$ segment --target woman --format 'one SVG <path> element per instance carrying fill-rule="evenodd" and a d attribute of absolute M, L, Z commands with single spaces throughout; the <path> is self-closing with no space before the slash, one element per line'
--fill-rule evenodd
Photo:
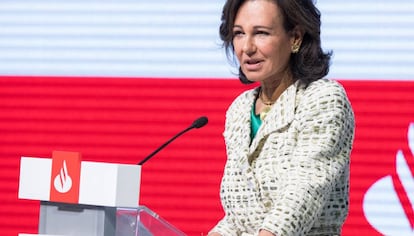
<path fill-rule="evenodd" d="M 240 65 L 240 79 L 244 82 L 258 82 L 261 86 L 245 92 L 236 98 L 227 111 L 224 135 L 227 152 L 227 160 L 221 186 L 221 200 L 226 215 L 210 232 L 208 236 L 253 235 L 265 236 L 270 235 L 339 235 L 348 211 L 349 171 L 349 160 L 354 134 L 354 119 L 353 112 L 343 88 L 335 81 L 324 79 L 329 69 L 330 54 L 322 52 L 320 40 L 320 14 L 311 0 L 228 0 L 224 6 L 220 34 L 227 51 L 235 54 Z"/>

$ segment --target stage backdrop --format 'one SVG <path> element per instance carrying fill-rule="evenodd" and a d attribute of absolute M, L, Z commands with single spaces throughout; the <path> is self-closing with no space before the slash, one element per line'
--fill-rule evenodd
<path fill-rule="evenodd" d="M 189 235 L 206 234 L 223 215 L 219 199 L 219 185 L 226 157 L 222 135 L 226 108 L 238 94 L 257 85 L 242 86 L 234 74 L 237 69 L 229 64 L 220 45 L 217 33 L 223 1 L 131 1 L 13 1 L 3 1 L 0 5 L 0 174 L 0 235 L 16 235 L 20 232 L 37 233 L 39 202 L 17 199 L 20 156 L 50 157 L 54 150 L 81 152 L 84 160 L 135 164 L 200 116 L 207 116 L 210 122 L 201 129 L 192 130 L 171 144 L 143 166 L 142 183 L 140 202 Z M 414 235 L 414 72 L 414 2 L 401 0 L 391 2 L 380 0 L 357 1 L 321 0 L 316 3 L 322 13 L 322 33 L 323 47 L 334 52 L 329 78 L 337 80 L 345 86 L 356 115 L 356 137 L 351 159 L 351 178 L 350 213 L 343 230 L 343 235 Z"/>

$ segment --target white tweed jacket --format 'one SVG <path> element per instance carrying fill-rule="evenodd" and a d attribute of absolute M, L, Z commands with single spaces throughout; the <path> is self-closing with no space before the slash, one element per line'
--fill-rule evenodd
<path fill-rule="evenodd" d="M 350 155 L 354 133 L 354 114 L 343 87 L 337 81 L 321 79 L 305 87 L 298 82 L 288 87 L 275 103 L 262 124 L 255 138 L 251 140 L 250 113 L 259 89 L 246 91 L 236 98 L 227 111 L 224 135 L 227 152 L 227 160 L 221 185 L 221 199 L 225 214 L 224 218 L 209 232 L 217 232 L 224 236 L 241 235 L 257 235 L 260 229 L 265 229 L 278 236 L 303 235 L 339 235 L 348 212 L 349 174 Z"/>

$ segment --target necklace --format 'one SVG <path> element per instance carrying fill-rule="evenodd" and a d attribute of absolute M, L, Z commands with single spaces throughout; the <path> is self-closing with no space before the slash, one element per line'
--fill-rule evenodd
<path fill-rule="evenodd" d="M 265 106 L 262 110 L 262 112 L 260 114 L 260 119 L 263 121 L 267 115 L 271 108 L 274 103 L 275 102 L 267 101 L 266 101 L 263 99 L 262 90 L 261 89 L 259 95 L 259 99 Z"/>
<path fill-rule="evenodd" d="M 260 119 L 263 121 L 271 109 L 272 106 L 283 91 L 287 89 L 294 81 L 289 69 L 286 69 L 283 76 L 280 80 L 280 84 L 275 87 L 274 88 L 273 93 L 270 99 L 272 99 L 274 95 L 278 95 L 275 100 L 275 101 L 268 100 L 266 101 L 263 97 L 263 87 L 260 88 L 259 95 L 258 99 L 259 99 L 264 106 L 261 113 L 260 114 Z"/>

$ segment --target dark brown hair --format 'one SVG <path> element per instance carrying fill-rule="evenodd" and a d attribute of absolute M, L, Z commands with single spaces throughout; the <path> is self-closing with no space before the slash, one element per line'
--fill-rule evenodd
<path fill-rule="evenodd" d="M 291 71 L 294 79 L 303 82 L 306 86 L 313 81 L 320 79 L 327 75 L 329 71 L 331 52 L 326 53 L 321 49 L 320 31 L 321 23 L 320 16 L 320 12 L 315 6 L 312 0 L 273 0 L 277 5 L 282 13 L 284 28 L 288 33 L 298 25 L 304 32 L 303 38 L 299 52 L 291 55 L 290 62 Z M 223 8 L 221 19 L 221 23 L 219 31 L 227 55 L 230 59 L 230 55 L 234 58 L 233 31 L 234 23 L 237 13 L 242 4 L 247 0 L 227 0 Z M 242 71 L 239 68 L 239 78 L 244 83 L 251 83 Z"/>

